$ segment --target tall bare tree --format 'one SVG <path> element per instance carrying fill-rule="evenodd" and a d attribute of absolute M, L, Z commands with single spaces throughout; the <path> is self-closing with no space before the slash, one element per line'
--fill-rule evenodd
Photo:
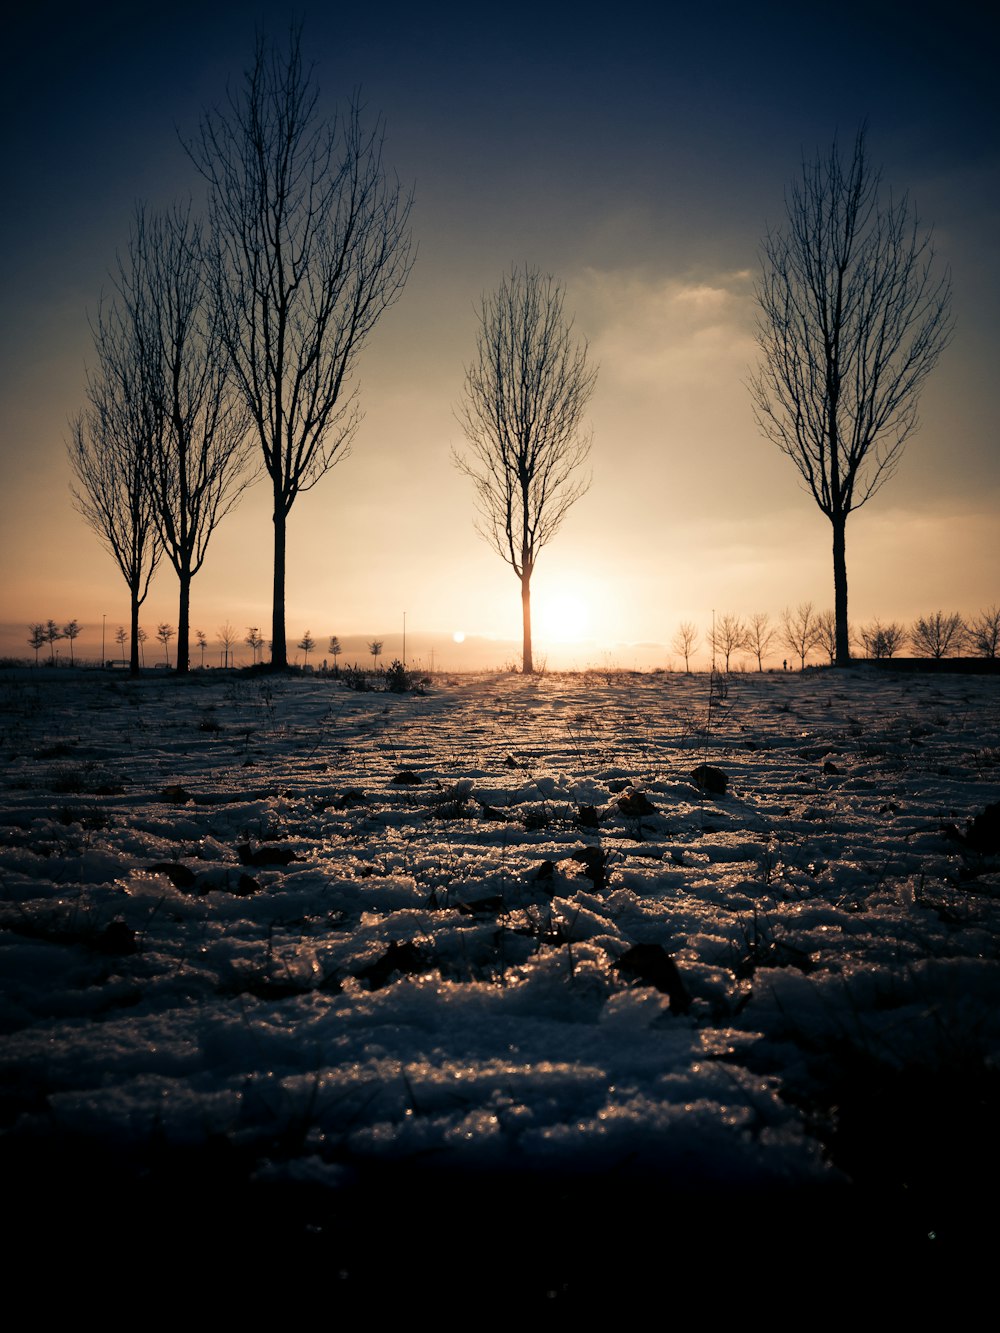
<path fill-rule="evenodd" d="M 805 485 L 832 525 L 837 664 L 850 662 L 846 536 L 847 516 L 869 500 L 894 472 L 906 440 L 916 428 L 919 392 L 951 336 L 949 274 L 936 278 L 930 234 L 923 233 L 906 195 L 881 202 L 881 173 L 868 159 L 864 125 L 857 134 L 850 162 L 843 161 L 838 143 L 812 163 L 803 163 L 801 177 L 786 195 L 787 225 L 783 230 L 769 231 L 762 245 L 762 275 L 757 287 L 760 366 L 749 382 L 758 426 L 798 468 Z"/>
<path fill-rule="evenodd" d="M 495 293 L 481 298 L 477 355 L 466 371 L 464 399 L 456 413 L 471 447 L 469 456 L 454 455 L 455 464 L 473 481 L 476 490 L 480 533 L 510 565 L 521 584 L 523 639 L 522 671 L 533 673 L 530 583 L 540 551 L 557 532 L 569 508 L 589 488 L 590 478 L 576 474 L 590 452 L 591 436 L 583 430 L 583 414 L 595 386 L 597 371 L 588 365 L 586 342 L 575 339 L 563 311 L 563 291 L 552 277 L 526 267 L 506 274 Z"/>
<path fill-rule="evenodd" d="M 102 302 L 92 329 L 98 365 L 87 377 L 87 405 L 72 423 L 68 452 L 75 479 L 72 489 L 75 505 L 115 561 L 130 591 L 130 674 L 139 674 L 138 616 L 163 549 L 156 518 L 151 481 L 152 461 L 163 432 L 163 405 L 146 320 L 136 320 L 121 292 L 109 302 Z"/>
<path fill-rule="evenodd" d="M 192 579 L 202 568 L 211 534 L 253 478 L 249 465 L 253 450 L 249 418 L 241 395 L 235 392 L 216 308 L 211 301 L 201 226 L 191 215 L 190 204 L 148 217 L 142 204 L 136 208 L 127 256 L 119 265 L 118 291 L 133 322 L 146 330 L 152 392 L 156 394 L 162 427 L 154 441 L 149 480 L 162 544 L 179 580 L 176 670 L 184 674 L 190 667 L 190 591 Z"/>
<path fill-rule="evenodd" d="M 236 380 L 248 407 L 273 493 L 274 559 L 271 654 L 274 668 L 288 667 L 285 616 L 286 525 L 295 497 L 312 487 L 348 451 L 359 420 L 356 392 L 349 384 L 358 354 L 382 313 L 398 299 L 413 264 L 408 221 L 412 201 L 383 169 L 383 128 L 365 131 L 356 101 L 337 119 L 320 115 L 318 89 L 302 59 L 299 29 L 293 29 L 283 53 L 260 37 L 240 89 L 230 91 L 225 108 L 207 114 L 188 153 L 209 183 L 213 274 L 221 329 Z"/>

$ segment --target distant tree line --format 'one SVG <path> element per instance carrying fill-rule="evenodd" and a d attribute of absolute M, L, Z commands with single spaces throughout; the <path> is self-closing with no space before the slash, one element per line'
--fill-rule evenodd
<path fill-rule="evenodd" d="M 784 649 L 802 670 L 813 654 L 831 666 L 838 661 L 837 621 L 833 609 L 817 613 L 810 601 L 784 609 L 776 619 L 762 611 L 745 618 L 728 611 L 716 617 L 705 635 L 705 646 L 711 652 L 713 667 L 729 673 L 734 659 L 748 653 L 760 672 L 764 670 L 764 659 Z M 961 655 L 995 659 L 1000 653 L 1000 606 L 993 605 L 966 621 L 959 614 L 937 611 L 920 617 L 910 626 L 876 619 L 857 628 L 848 624 L 850 645 L 868 659 L 891 659 L 908 647 L 914 656 L 937 660 Z M 684 670 L 690 673 L 690 663 L 701 642 L 701 631 L 692 621 L 680 623 L 669 645 L 684 660 Z"/>

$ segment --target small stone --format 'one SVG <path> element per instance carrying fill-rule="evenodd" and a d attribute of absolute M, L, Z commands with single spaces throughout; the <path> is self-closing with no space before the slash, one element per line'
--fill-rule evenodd
<path fill-rule="evenodd" d="M 649 800 L 643 792 L 633 790 L 619 797 L 617 803 L 619 808 L 625 816 L 636 818 L 656 813 L 656 808 Z"/>
<path fill-rule="evenodd" d="M 691 772 L 690 777 L 697 787 L 704 792 L 712 795 L 725 796 L 729 779 L 723 770 L 708 764 L 701 764 Z"/>

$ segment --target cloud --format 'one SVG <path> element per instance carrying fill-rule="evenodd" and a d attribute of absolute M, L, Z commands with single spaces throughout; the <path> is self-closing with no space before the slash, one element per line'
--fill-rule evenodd
<path fill-rule="evenodd" d="M 588 268 L 574 285 L 578 324 L 588 330 L 592 352 L 601 365 L 601 377 L 610 385 L 635 389 L 642 384 L 660 391 L 702 392 L 709 386 L 726 393 L 741 388 L 747 363 L 753 356 L 751 275 L 746 270 L 687 278 Z"/>

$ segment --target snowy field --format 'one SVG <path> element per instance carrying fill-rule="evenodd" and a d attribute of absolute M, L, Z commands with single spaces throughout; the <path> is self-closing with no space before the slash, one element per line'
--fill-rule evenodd
<path fill-rule="evenodd" d="M 786 1260 L 841 1261 L 861 1248 L 929 1272 L 996 1240 L 1000 1095 L 1000 843 L 984 809 L 1000 799 L 1000 683 L 996 677 L 883 674 L 861 666 L 850 671 L 732 676 L 717 694 L 704 674 L 436 677 L 421 694 L 356 693 L 329 679 L 197 673 L 188 680 L 43 670 L 0 674 L 4 761 L 0 871 L 0 1167 L 24 1249 L 127 1253 L 182 1242 L 200 1253 L 286 1251 L 356 1298 L 378 1283 L 477 1288 L 485 1299 L 577 1303 L 677 1280 L 679 1256 L 710 1274 L 768 1248 L 765 1288 L 791 1281 Z"/>

